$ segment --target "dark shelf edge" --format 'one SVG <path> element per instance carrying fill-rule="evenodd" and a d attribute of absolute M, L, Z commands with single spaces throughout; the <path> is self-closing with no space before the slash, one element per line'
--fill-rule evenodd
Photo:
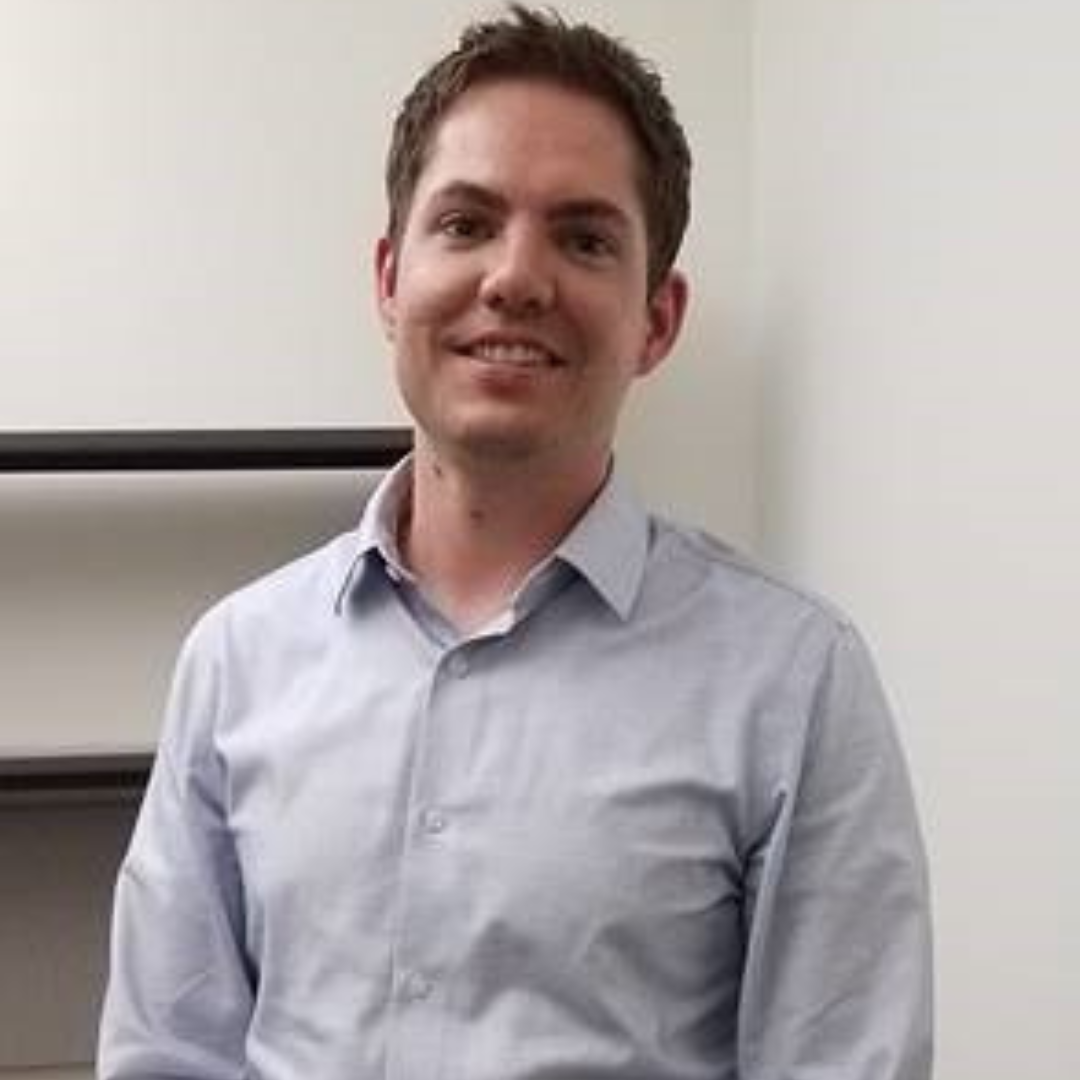
<path fill-rule="evenodd" d="M 98 431 L 89 430 L 0 432 L 0 473 L 35 473 L 324 469 L 383 469 L 393 465 L 412 448 L 411 430 L 404 427 L 324 428 L 248 429 L 134 430 Z"/>
<path fill-rule="evenodd" d="M 146 785 L 153 762 L 153 752 L 148 750 L 117 753 L 82 752 L 75 754 L 0 755 L 0 805 L 53 804 L 77 802 L 125 801 L 139 798 Z"/>

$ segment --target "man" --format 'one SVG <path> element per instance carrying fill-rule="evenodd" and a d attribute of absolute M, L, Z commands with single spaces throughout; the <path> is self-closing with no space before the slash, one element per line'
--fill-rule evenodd
<path fill-rule="evenodd" d="M 612 439 L 629 386 L 667 358 L 680 330 L 688 289 L 673 263 L 687 218 L 690 154 L 656 76 L 624 47 L 590 28 L 516 7 L 503 19 L 475 26 L 414 88 L 396 124 L 388 167 L 389 228 L 376 253 L 378 300 L 402 392 L 416 422 L 415 455 L 383 481 L 357 531 L 227 599 L 199 623 L 183 650 L 155 771 L 117 890 L 112 971 L 101 1031 L 100 1074 L 106 1080 L 149 1077 L 464 1080 L 722 1080 L 926 1080 L 929 1068 L 928 930 L 923 859 L 904 767 L 870 662 L 851 625 L 818 602 L 773 580 L 709 538 L 644 514 L 612 468 Z"/>

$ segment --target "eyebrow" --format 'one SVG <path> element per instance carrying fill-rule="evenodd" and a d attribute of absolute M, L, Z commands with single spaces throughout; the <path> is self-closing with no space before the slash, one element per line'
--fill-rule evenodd
<path fill-rule="evenodd" d="M 438 204 L 452 202 L 462 202 L 483 207 L 495 211 L 504 211 L 508 205 L 507 200 L 494 191 L 483 186 L 465 181 L 454 181 L 433 192 L 431 198 L 432 203 Z"/>
<path fill-rule="evenodd" d="M 599 198 L 582 197 L 568 199 L 555 204 L 547 216 L 556 220 L 567 220 L 584 219 L 601 220 L 621 230 L 629 230 L 631 226 L 629 215 L 615 203 Z M 480 207 L 496 213 L 505 213 L 510 202 L 499 193 L 482 185 L 466 181 L 454 181 L 432 193 L 432 201 L 435 205 L 458 202 Z"/>

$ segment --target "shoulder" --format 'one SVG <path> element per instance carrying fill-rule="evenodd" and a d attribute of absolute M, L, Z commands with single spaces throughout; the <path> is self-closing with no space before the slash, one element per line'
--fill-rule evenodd
<path fill-rule="evenodd" d="M 869 768 L 899 759 L 889 704 L 871 650 L 850 617 L 833 602 L 787 579 L 757 561 L 703 531 L 655 519 L 650 563 L 655 569 L 653 610 L 668 632 L 665 639 L 681 643 L 694 662 L 706 666 L 714 678 L 752 704 L 754 757 L 766 762 L 779 759 L 787 769 L 800 767 L 806 752 Z"/>
<path fill-rule="evenodd" d="M 162 734 L 162 746 L 179 761 L 204 758 L 214 743 L 215 731 L 244 717 L 262 702 L 280 697 L 291 679 L 300 678 L 324 654 L 339 621 L 335 612 L 336 597 L 348 575 L 357 550 L 356 533 L 345 533 L 315 550 L 245 584 L 217 601 L 196 619 L 185 635 L 174 668 Z"/>
<path fill-rule="evenodd" d="M 194 654 L 233 654 L 257 650 L 265 654 L 332 625 L 339 597 L 357 557 L 358 543 L 356 531 L 349 531 L 336 537 L 319 547 L 238 587 L 215 602 L 199 616 L 187 634 L 181 653 L 182 658 Z"/>
<path fill-rule="evenodd" d="M 842 637 L 854 630 L 849 616 L 834 603 L 778 573 L 763 562 L 704 531 L 655 515 L 650 518 L 651 538 L 645 587 L 659 603 L 687 603 L 705 609 L 712 617 L 726 624 L 736 623 L 745 634 L 768 629 L 814 628 L 816 632 L 830 638 Z"/>

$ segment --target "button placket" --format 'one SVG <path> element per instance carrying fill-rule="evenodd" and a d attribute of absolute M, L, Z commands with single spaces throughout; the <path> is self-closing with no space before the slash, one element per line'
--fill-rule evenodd
<path fill-rule="evenodd" d="M 439 1054 L 447 1018 L 445 980 L 452 979 L 463 954 L 458 928 L 448 923 L 444 915 L 461 894 L 468 865 L 454 840 L 467 818 L 458 819 L 459 811 L 468 806 L 469 790 L 459 767 L 462 751 L 455 718 L 472 715 L 482 706 L 483 682 L 476 679 L 482 647 L 455 637 L 441 627 L 425 641 L 429 666 L 408 792 L 407 829 L 402 854 L 399 907 L 394 942 L 394 972 L 391 977 L 392 1029 L 387 1045 L 386 1080 L 424 1080 L 440 1074 Z"/>

